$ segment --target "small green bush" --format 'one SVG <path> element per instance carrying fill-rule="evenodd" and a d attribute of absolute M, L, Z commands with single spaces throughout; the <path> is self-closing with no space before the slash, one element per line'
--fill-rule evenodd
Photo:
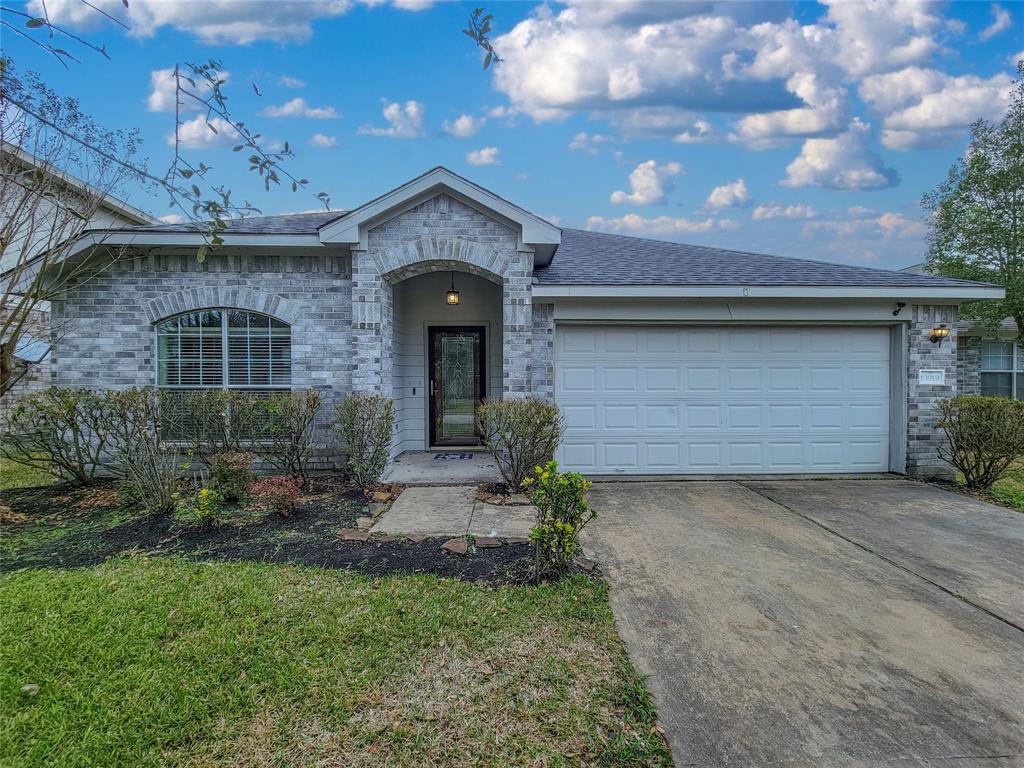
<path fill-rule="evenodd" d="M 44 391 L 20 397 L 10 413 L 7 428 L 0 441 L 0 456 L 18 464 L 47 471 L 60 479 L 78 485 L 87 485 L 95 481 L 109 467 L 110 437 L 103 418 L 106 405 L 106 392 L 86 389 L 53 387 Z"/>
<path fill-rule="evenodd" d="M 536 524 L 531 530 L 529 538 L 535 545 L 536 578 L 561 575 L 566 572 L 579 549 L 579 533 L 597 515 L 589 506 L 587 493 L 592 483 L 576 472 L 559 472 L 556 461 L 550 461 L 544 466 L 535 467 L 534 474 L 526 479 L 524 484 L 531 490 L 531 500 L 537 510 Z"/>
<path fill-rule="evenodd" d="M 244 452 L 227 452 L 213 455 L 210 460 L 210 472 L 213 487 L 223 498 L 227 502 L 237 502 L 245 497 L 248 489 L 253 480 L 252 466 L 255 458 L 252 453 Z"/>
<path fill-rule="evenodd" d="M 223 496 L 215 490 L 207 487 L 201 487 L 192 498 L 178 503 L 176 514 L 180 519 L 208 530 L 219 528 L 223 522 Z"/>
<path fill-rule="evenodd" d="M 552 459 L 564 433 L 564 421 L 556 405 L 537 399 L 527 398 L 523 399 L 489 400 L 479 406 L 477 413 L 478 427 L 485 445 L 493 456 L 503 478 L 512 491 L 520 491 L 534 467 L 544 465 Z"/>
<path fill-rule="evenodd" d="M 344 464 L 344 471 L 351 482 L 364 489 L 372 487 L 380 483 L 389 458 L 391 442 L 395 423 L 394 400 L 380 395 L 351 393 L 337 408 L 337 428 Z"/>
<path fill-rule="evenodd" d="M 257 454 L 264 463 L 296 479 L 303 486 L 308 479 L 313 451 L 317 417 L 322 407 L 322 397 L 315 389 L 293 391 L 281 391 L 263 395 L 253 405 L 250 418 L 257 438 L 250 449 Z"/>
<path fill-rule="evenodd" d="M 1006 473 L 1010 466 L 1024 455 L 1024 402 L 1001 397 L 975 396 L 959 396 L 940 402 L 941 416 L 939 423 L 949 441 L 939 446 L 938 450 L 941 457 L 962 473 L 965 485 L 970 488 L 987 490 Z"/>

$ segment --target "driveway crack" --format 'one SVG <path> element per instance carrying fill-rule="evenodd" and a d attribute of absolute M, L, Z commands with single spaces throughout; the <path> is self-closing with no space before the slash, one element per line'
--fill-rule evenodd
<path fill-rule="evenodd" d="M 783 502 L 773 497 L 767 492 L 751 486 L 745 482 L 736 481 L 736 484 L 758 495 L 779 507 L 854 546 L 913 576 L 1010 627 L 1024 634 L 1024 627 L 973 601 L 961 594 L 944 586 L 940 583 L 892 558 L 887 556 L 825 524 L 807 515 L 800 512 Z"/>

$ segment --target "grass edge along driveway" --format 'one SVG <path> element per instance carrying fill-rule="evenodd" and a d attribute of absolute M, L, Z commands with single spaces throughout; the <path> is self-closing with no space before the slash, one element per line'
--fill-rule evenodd
<path fill-rule="evenodd" d="M 630 665 L 615 629 L 603 582 L 578 575 L 552 586 L 491 588 L 426 576 L 374 579 L 340 571 L 251 563 L 206 563 L 177 558 L 125 558 L 82 570 L 24 570 L 0 576 L 0 763 L 10 766 L 297 765 L 309 764 L 376 765 L 671 765 L 644 682 Z"/>

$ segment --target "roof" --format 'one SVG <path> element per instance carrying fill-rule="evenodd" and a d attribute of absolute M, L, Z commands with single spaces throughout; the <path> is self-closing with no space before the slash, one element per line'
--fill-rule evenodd
<path fill-rule="evenodd" d="M 27 167 L 38 168 L 75 190 L 83 192 L 95 192 L 92 186 L 87 182 L 62 169 L 57 168 L 42 161 L 31 153 L 9 142 L 2 142 L 0 146 L 0 151 L 10 155 Z M 152 215 L 112 195 L 105 194 L 102 201 L 102 206 L 137 224 L 149 224 L 156 221 Z"/>
<path fill-rule="evenodd" d="M 307 234 L 316 235 L 321 226 L 340 217 L 346 213 L 342 210 L 321 211 L 263 216 L 257 216 L 233 219 L 225 219 L 225 228 L 223 232 L 233 234 Z M 125 229 L 141 232 L 194 233 L 200 231 L 194 226 L 187 223 L 160 224 L 154 223 L 138 226 L 126 227 Z"/>
<path fill-rule="evenodd" d="M 566 228 L 562 234 L 562 241 L 551 264 L 534 270 L 535 283 L 542 285 L 679 285 L 820 286 L 935 287 L 965 287 L 983 285 L 975 282 L 879 269 L 833 264 L 821 261 L 776 256 Z"/>

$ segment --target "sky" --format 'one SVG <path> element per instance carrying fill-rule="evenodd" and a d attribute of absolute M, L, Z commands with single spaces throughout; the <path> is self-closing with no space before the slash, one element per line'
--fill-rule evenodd
<path fill-rule="evenodd" d="M 1009 2 L 657 2 L 491 3 L 494 46 L 503 60 L 484 71 L 481 52 L 462 31 L 475 4 L 418 0 L 128 0 L 90 0 L 92 5 L 126 23 L 125 31 L 79 0 L 45 0 L 50 20 L 107 49 L 111 60 L 63 41 L 80 61 L 67 67 L 5 29 L 1 46 L 21 70 L 37 70 L 60 94 L 78 97 L 84 110 L 107 128 L 139 128 L 151 169 L 168 167 L 175 104 L 168 72 L 178 63 L 220 60 L 233 113 L 275 146 L 287 141 L 296 153 L 287 169 L 310 180 L 310 191 L 264 190 L 225 130 L 214 135 L 194 111 L 183 115 L 188 157 L 214 167 L 214 178 L 269 214 L 318 209 L 314 191 L 327 191 L 335 208 L 353 208 L 439 164 L 562 226 L 882 268 L 900 268 L 923 260 L 927 244 L 921 196 L 940 182 L 967 145 L 971 121 L 1002 117 L 1018 59 L 1024 58 L 1024 4 Z M 129 201 L 161 218 L 172 214 L 164 197 L 140 193 Z M 29 0 L 26 11 L 40 15 L 40 0 Z"/>

